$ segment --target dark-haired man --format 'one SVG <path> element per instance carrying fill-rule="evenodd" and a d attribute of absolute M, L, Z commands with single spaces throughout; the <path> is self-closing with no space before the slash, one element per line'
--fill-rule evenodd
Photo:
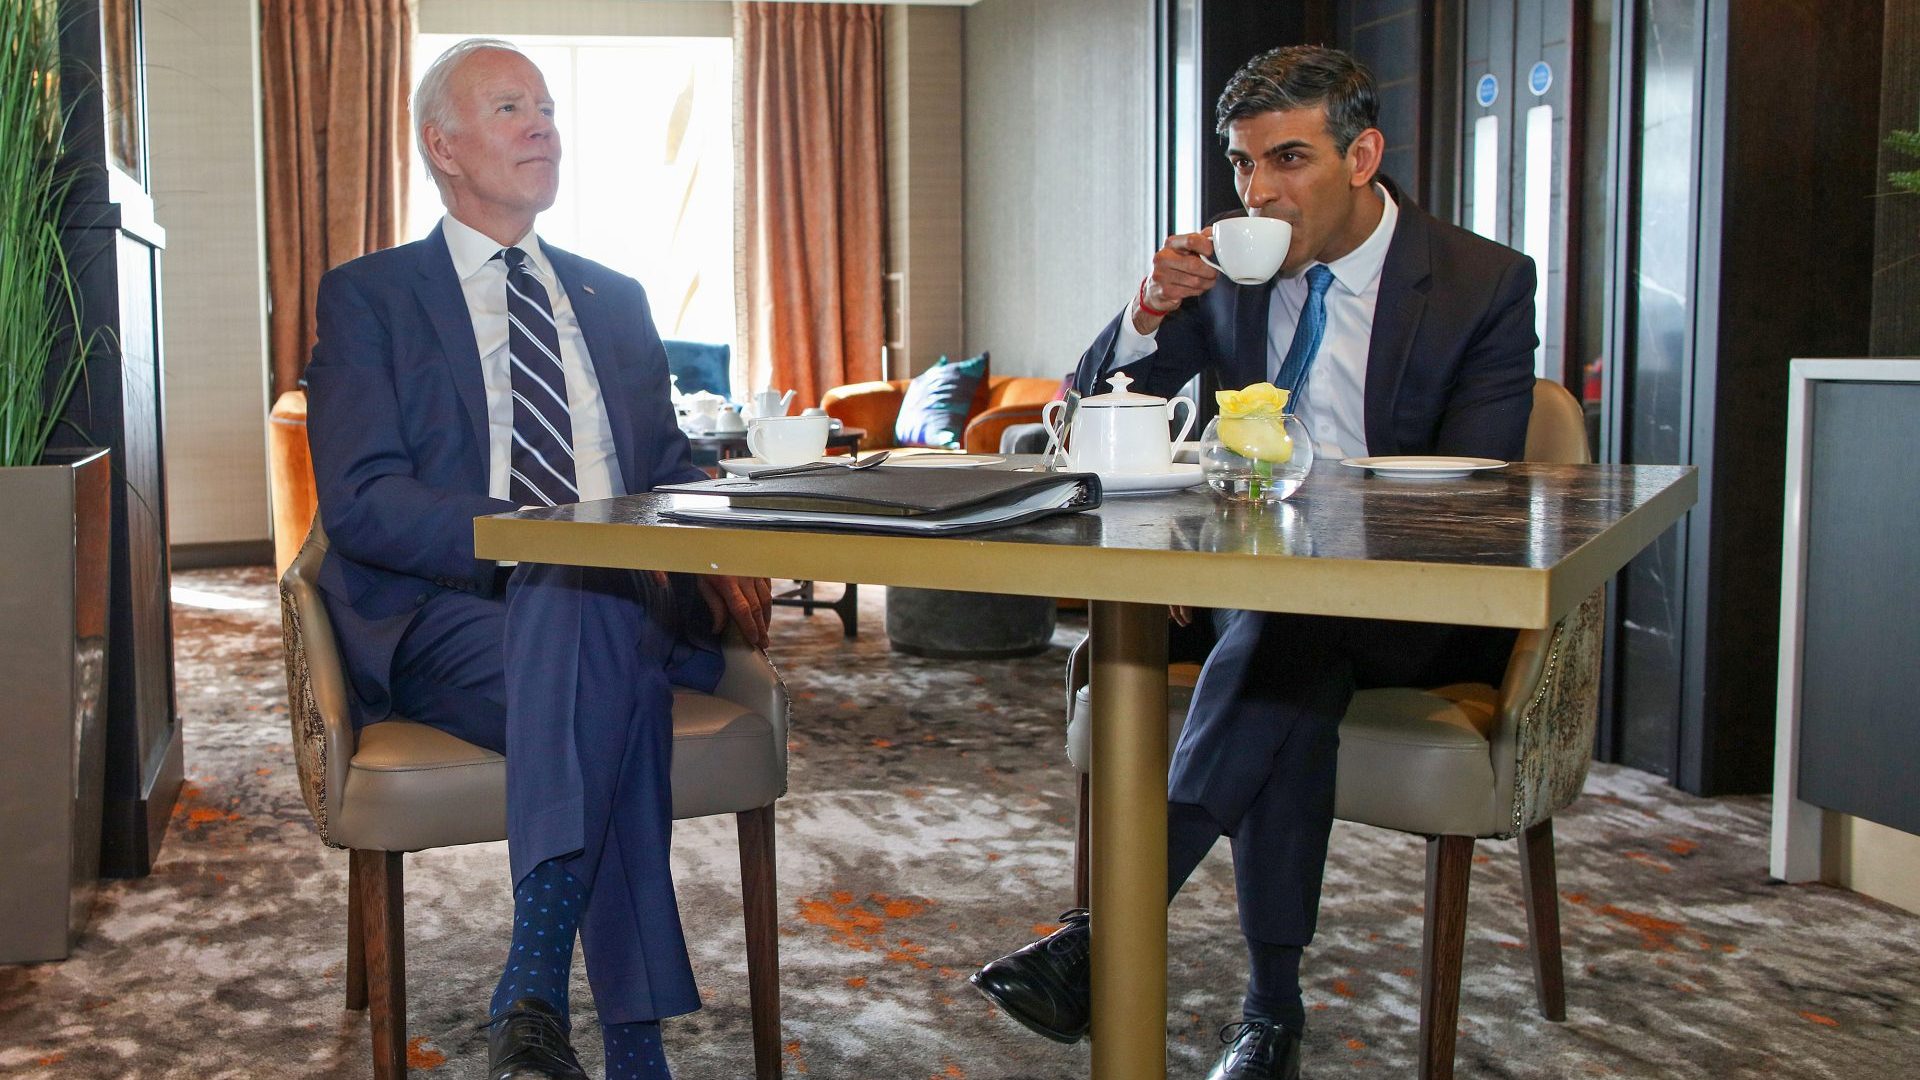
<path fill-rule="evenodd" d="M 1260 286 L 1227 283 L 1200 257 L 1214 253 L 1209 231 L 1168 237 L 1135 296 L 1082 357 L 1075 378 L 1085 394 L 1122 369 L 1146 392 L 1167 395 L 1204 370 L 1232 390 L 1263 381 L 1289 388 L 1322 456 L 1445 454 L 1513 459 L 1523 452 L 1533 384 L 1535 271 L 1529 258 L 1432 218 L 1378 173 L 1384 146 L 1371 77 L 1346 53 L 1319 47 L 1288 47 L 1257 56 L 1234 74 L 1215 110 L 1246 213 L 1289 220 L 1293 239 L 1278 277 Z M 1388 685 L 1433 685 L 1465 679 L 1498 681 L 1513 634 L 1479 629 L 1239 611 L 1211 612 L 1214 637 L 1172 765 L 1169 783 L 1169 898 L 1222 834 L 1232 839 L 1240 919 L 1251 967 L 1241 1020 L 1223 1029 L 1224 1050 L 1209 1080 L 1297 1078 L 1305 1017 L 1298 975 L 1301 953 L 1313 935 L 1333 809 L 1339 721 L 1356 689 Z M 1064 929 L 982 968 L 973 983 L 1016 1020 L 1048 1037 L 1073 1042 L 1088 1024 L 1088 915 L 1070 911 Z"/>

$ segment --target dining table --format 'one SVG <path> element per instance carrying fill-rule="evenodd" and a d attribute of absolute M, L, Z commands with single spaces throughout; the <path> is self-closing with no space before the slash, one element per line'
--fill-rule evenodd
<path fill-rule="evenodd" d="M 1688 511 L 1697 498 L 1698 474 L 1692 466 L 1515 464 L 1456 477 L 1403 480 L 1323 459 L 1287 502 L 1254 505 L 1228 502 L 1205 486 L 1106 495 L 1099 507 L 965 535 L 888 535 L 809 527 L 679 524 L 661 515 L 676 506 L 713 504 L 717 497 L 649 493 L 475 519 L 476 550 L 480 558 L 847 582 L 1086 599 L 1089 603 L 1094 711 L 1091 755 L 1092 1075 L 1100 1080 L 1165 1080 L 1167 993 L 1166 844 L 1168 605 L 1229 608 L 1526 629 L 1552 627 Z M 1032 468 L 1037 459 L 1010 458 L 993 468 Z"/>

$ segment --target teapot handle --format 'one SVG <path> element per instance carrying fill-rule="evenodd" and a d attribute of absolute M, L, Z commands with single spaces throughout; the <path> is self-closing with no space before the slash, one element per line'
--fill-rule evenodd
<path fill-rule="evenodd" d="M 1178 405 L 1185 404 L 1187 408 L 1186 418 L 1178 434 L 1173 440 L 1176 450 L 1179 443 L 1186 441 L 1188 436 L 1191 432 L 1197 413 L 1196 403 L 1190 398 L 1181 395 L 1168 402 L 1168 411 L 1170 419 L 1174 416 Z"/>

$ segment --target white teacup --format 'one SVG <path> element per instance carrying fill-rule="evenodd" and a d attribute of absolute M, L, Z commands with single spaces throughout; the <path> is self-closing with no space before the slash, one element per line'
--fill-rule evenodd
<path fill-rule="evenodd" d="M 1238 217 L 1216 221 L 1212 227 L 1212 240 L 1216 258 L 1203 260 L 1236 283 L 1246 285 L 1261 284 L 1272 278 L 1283 264 L 1290 246 L 1292 229 L 1290 222 L 1273 217 Z"/>
<path fill-rule="evenodd" d="M 748 426 L 747 439 L 750 452 L 763 461 L 776 466 L 798 465 L 813 461 L 824 455 L 829 434 L 830 422 L 828 416 L 800 416 L 757 417 Z"/>

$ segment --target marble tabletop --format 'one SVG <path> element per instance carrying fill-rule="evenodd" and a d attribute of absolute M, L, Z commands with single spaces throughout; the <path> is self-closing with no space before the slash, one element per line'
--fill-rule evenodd
<path fill-rule="evenodd" d="M 960 537 L 910 537 L 678 524 L 661 520 L 660 510 L 698 497 L 645 494 L 476 520 L 480 557 L 820 579 L 1154 603 L 1174 603 L 1518 627 L 1549 626 L 1688 510 L 1697 496 L 1697 471 L 1691 467 L 1527 464 L 1445 480 L 1397 480 L 1322 461 L 1289 503 L 1263 509 L 1225 503 L 1203 486 L 1174 493 L 1110 495 L 1098 509 Z"/>

